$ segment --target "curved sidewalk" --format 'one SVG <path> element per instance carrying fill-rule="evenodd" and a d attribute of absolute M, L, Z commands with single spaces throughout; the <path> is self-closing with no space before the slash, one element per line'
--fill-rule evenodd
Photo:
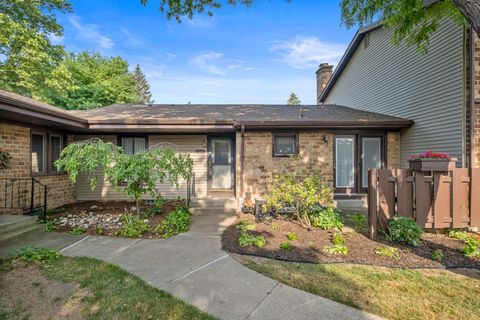
<path fill-rule="evenodd" d="M 193 214 L 193 223 L 189 232 L 168 239 L 146 240 L 89 236 L 81 238 L 71 238 L 63 243 L 62 253 L 66 255 L 92 257 L 116 264 L 128 271 L 140 277 L 150 284 L 174 295 L 221 319 L 381 319 L 377 317 L 338 303 L 282 284 L 245 267 L 225 253 L 221 248 L 220 235 L 224 228 L 235 220 L 235 217 L 220 210 L 201 209 Z M 44 234 L 40 237 L 48 239 L 54 234 Z M 41 245 L 37 238 L 37 245 Z M 56 242 L 53 238 L 51 244 Z M 56 247 L 62 247 L 60 243 Z"/>

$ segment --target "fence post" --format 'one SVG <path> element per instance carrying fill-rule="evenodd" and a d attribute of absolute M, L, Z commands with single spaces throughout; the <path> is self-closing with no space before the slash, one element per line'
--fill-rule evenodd
<path fill-rule="evenodd" d="M 470 187 L 470 227 L 480 227 L 480 168 L 471 168 Z"/>
<path fill-rule="evenodd" d="M 368 176 L 368 187 L 369 185 L 368 192 L 368 235 L 370 239 L 375 240 L 377 239 L 377 209 L 378 211 L 377 204 L 377 178 L 378 176 L 377 169 L 370 169 Z"/>

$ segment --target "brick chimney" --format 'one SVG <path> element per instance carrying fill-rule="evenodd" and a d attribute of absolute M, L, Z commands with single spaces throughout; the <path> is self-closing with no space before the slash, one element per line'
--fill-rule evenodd
<path fill-rule="evenodd" d="M 321 94 L 326 86 L 332 75 L 333 67 L 334 66 L 327 63 L 322 63 L 321 65 L 320 63 L 318 70 L 316 71 L 317 85 L 317 104 L 320 104 L 319 99 Z"/>

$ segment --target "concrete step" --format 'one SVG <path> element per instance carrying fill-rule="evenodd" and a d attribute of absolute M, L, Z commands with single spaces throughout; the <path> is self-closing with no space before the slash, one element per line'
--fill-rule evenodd
<path fill-rule="evenodd" d="M 13 239 L 24 235 L 24 234 L 32 232 L 39 229 L 43 228 L 43 224 L 38 224 L 35 222 L 34 224 L 26 225 L 23 226 L 10 231 L 6 233 L 0 233 L 0 241 L 3 241 Z"/>
<path fill-rule="evenodd" d="M 236 210 L 238 206 L 237 201 L 235 198 L 213 198 L 209 197 L 207 198 L 200 198 L 192 199 L 191 204 L 191 208 L 199 208 L 220 209 L 231 209 Z"/>
<path fill-rule="evenodd" d="M 227 208 L 219 207 L 204 208 L 200 207 L 194 207 L 189 209 L 192 215 L 200 215 L 221 216 L 230 216 L 234 215 L 237 211 L 236 209 Z"/>
<path fill-rule="evenodd" d="M 368 209 L 368 205 L 366 199 L 339 199 L 334 201 L 337 208 L 346 211 L 357 211 L 364 212 Z"/>
<path fill-rule="evenodd" d="M 36 216 L 18 215 L 0 215 L 0 234 L 8 233 L 15 230 L 16 229 L 21 228 L 28 225 L 36 224 L 37 218 Z"/>

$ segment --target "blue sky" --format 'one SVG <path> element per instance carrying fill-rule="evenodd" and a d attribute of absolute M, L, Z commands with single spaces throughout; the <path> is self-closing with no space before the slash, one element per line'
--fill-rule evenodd
<path fill-rule="evenodd" d="M 294 0 L 288 4 L 280 0 L 258 0 L 250 7 L 238 6 L 234 8 L 226 6 L 216 11 L 214 16 L 195 16 L 193 20 L 184 19 L 183 23 L 179 24 L 173 20 L 168 21 L 158 10 L 158 2 L 151 0 L 147 7 L 140 6 L 140 0 L 72 1 L 74 13 L 58 16 L 58 20 L 64 27 L 64 37 L 55 41 L 64 44 L 67 50 L 77 52 L 84 50 L 97 51 L 109 56 L 121 56 L 127 60 L 132 68 L 137 64 L 141 65 L 150 83 L 155 103 L 285 103 L 292 90 L 298 94 L 303 104 L 314 104 L 316 92 L 315 71 L 320 62 L 337 63 L 354 34 L 356 30 L 346 30 L 340 23 L 339 1 Z"/>

